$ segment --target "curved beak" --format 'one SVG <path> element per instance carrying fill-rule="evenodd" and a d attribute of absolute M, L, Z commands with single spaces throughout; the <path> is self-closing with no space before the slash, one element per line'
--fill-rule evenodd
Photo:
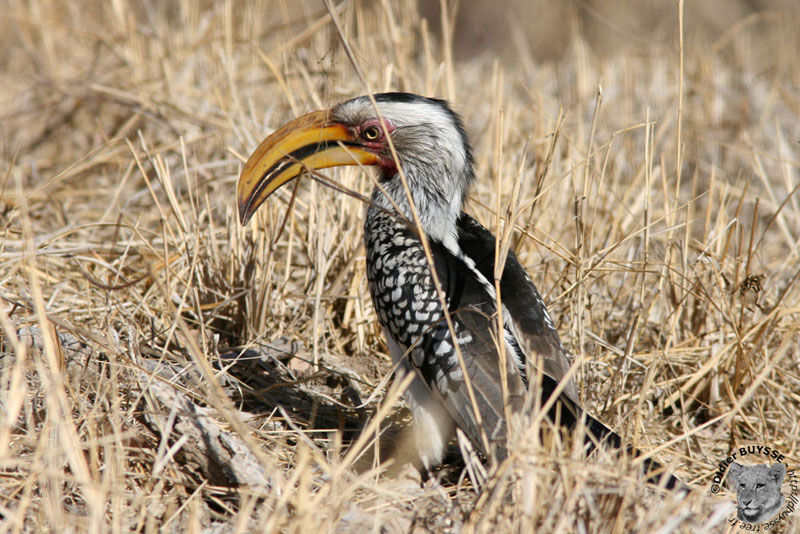
<path fill-rule="evenodd" d="M 250 157 L 243 169 L 238 182 L 237 191 L 238 208 L 241 223 L 246 224 L 261 204 L 277 189 L 303 172 L 344 165 L 373 165 L 379 163 L 379 157 L 361 146 L 345 125 L 330 120 L 330 111 L 315 111 L 302 116 L 288 123 L 267 137 Z"/>

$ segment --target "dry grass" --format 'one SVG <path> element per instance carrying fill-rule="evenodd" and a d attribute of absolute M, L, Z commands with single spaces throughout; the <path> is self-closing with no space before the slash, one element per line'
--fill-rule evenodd
<path fill-rule="evenodd" d="M 295 115 L 364 93 L 323 5 L 315 2 L 111 2 L 86 5 L 48 0 L 11 0 L 0 17 L 0 133 L 0 530 L 229 530 L 342 531 L 405 530 L 687 532 L 724 531 L 732 496 L 708 493 L 715 464 L 735 445 L 766 443 L 788 454 L 790 467 L 798 467 L 800 425 L 800 97 L 800 15 L 790 8 L 751 14 L 718 36 L 686 35 L 681 69 L 676 13 L 666 24 L 668 37 L 602 52 L 587 45 L 574 18 L 552 32 L 575 32 L 563 57 L 540 64 L 525 43 L 524 19 L 506 36 L 517 53 L 502 63 L 488 54 L 454 63 L 446 22 L 442 38 L 420 21 L 414 2 L 346 2 L 337 13 L 373 90 L 407 90 L 450 98 L 464 116 L 477 152 L 479 180 L 467 209 L 494 229 L 519 179 L 522 200 L 511 242 L 548 301 L 566 345 L 579 358 L 581 394 L 590 410 L 646 451 L 654 451 L 697 489 L 682 501 L 647 488 L 633 466 L 603 454 L 587 459 L 564 446 L 524 439 L 508 463 L 491 473 L 481 493 L 459 478 L 422 488 L 408 466 L 387 474 L 370 467 L 377 430 L 402 428 L 406 420 L 385 380 L 391 366 L 366 291 L 361 234 L 363 204 L 309 180 L 300 180 L 290 211 L 291 187 L 275 196 L 246 229 L 237 223 L 233 191 L 243 159 L 267 133 Z M 237 487 L 209 477 L 182 454 L 180 438 L 150 416 L 172 414 L 147 388 L 147 361 L 158 358 L 187 373 L 175 385 L 242 441 L 268 474 L 264 487 Z M 228 347 L 262 347 L 278 340 L 302 343 L 300 351 L 266 360 L 264 365 L 218 364 Z M 372 180 L 355 168 L 328 174 L 357 192 L 368 193 Z M 797 531 L 798 514 L 783 529 Z"/>

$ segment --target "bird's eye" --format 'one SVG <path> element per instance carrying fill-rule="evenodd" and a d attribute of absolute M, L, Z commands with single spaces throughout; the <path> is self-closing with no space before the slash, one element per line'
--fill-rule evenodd
<path fill-rule="evenodd" d="M 375 125 L 367 127 L 363 130 L 361 134 L 362 138 L 368 141 L 374 141 L 379 138 L 381 133 L 379 127 Z"/>

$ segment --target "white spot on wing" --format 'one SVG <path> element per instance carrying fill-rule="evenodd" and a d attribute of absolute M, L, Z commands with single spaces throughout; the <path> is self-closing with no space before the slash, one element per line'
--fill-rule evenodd
<path fill-rule="evenodd" d="M 437 344 L 435 350 L 436 354 L 441 356 L 449 353 L 453 348 L 451 344 L 447 340 L 443 340 Z"/>

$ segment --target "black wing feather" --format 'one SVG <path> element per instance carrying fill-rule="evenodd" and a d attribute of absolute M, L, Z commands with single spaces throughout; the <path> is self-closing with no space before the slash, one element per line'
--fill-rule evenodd
<path fill-rule="evenodd" d="M 559 382 L 566 374 L 570 364 L 557 332 L 550 320 L 540 294 L 513 252 L 509 250 L 500 281 L 501 299 L 510 316 L 516 341 L 529 360 L 527 365 L 536 367 L 541 361 L 543 373 Z M 466 213 L 462 213 L 458 222 L 459 244 L 464 253 L 475 262 L 476 267 L 487 280 L 493 281 L 495 264 L 495 236 Z M 573 402 L 580 403 L 574 380 L 570 379 L 564 388 L 565 394 L 569 396 Z"/>

